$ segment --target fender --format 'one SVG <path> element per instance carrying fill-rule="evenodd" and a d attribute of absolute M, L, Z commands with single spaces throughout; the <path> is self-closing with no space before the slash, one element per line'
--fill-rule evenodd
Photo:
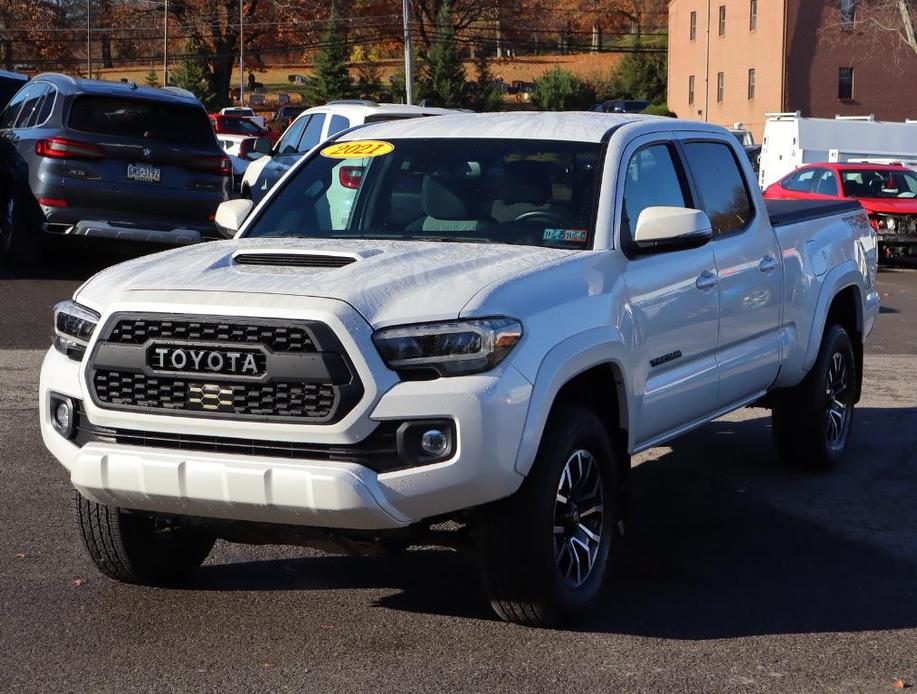
<path fill-rule="evenodd" d="M 865 294 L 862 273 L 855 260 L 851 259 L 842 263 L 831 270 L 826 276 L 822 284 L 817 303 L 814 312 L 813 321 L 808 343 L 802 365 L 805 373 L 809 372 L 815 363 L 826 326 L 828 311 L 833 300 L 841 291 L 851 286 L 857 287 L 860 300 L 856 303 L 857 326 L 861 334 L 863 329 L 863 317 L 864 309 L 863 305 Z"/>
<path fill-rule="evenodd" d="M 516 471 L 523 475 L 527 475 L 535 459 L 551 408 L 558 393 L 564 385 L 577 375 L 595 366 L 613 364 L 618 367 L 625 381 L 624 393 L 629 393 L 626 371 L 622 366 L 626 359 L 625 345 L 621 333 L 612 326 L 602 326 L 577 334 L 559 343 L 546 354 L 539 367 L 530 400 L 521 442 L 515 465 Z M 622 419 L 626 422 L 630 403 L 620 402 Z"/>

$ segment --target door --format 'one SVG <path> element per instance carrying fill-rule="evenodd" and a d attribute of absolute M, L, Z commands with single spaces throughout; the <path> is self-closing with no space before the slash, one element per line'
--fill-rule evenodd
<path fill-rule="evenodd" d="M 691 207 L 689 185 L 673 142 L 656 138 L 630 147 L 622 161 L 627 162 L 618 177 L 624 182 L 621 202 L 620 246 L 629 259 L 625 277 L 630 299 L 634 330 L 634 352 L 640 357 L 634 362 L 632 375 L 640 410 L 633 419 L 636 423 L 635 442 L 641 446 L 704 417 L 716 409 L 717 379 L 715 352 L 717 341 L 718 302 L 714 255 L 709 245 L 697 248 L 648 253 L 640 251 L 633 243 L 633 234 L 641 210 L 653 206 Z"/>
<path fill-rule="evenodd" d="M 765 209 L 758 209 L 743 169 L 734 147 L 724 140 L 706 140 L 700 141 L 685 141 L 683 147 L 701 207 L 711 220 L 715 237 L 710 244 L 716 262 L 719 294 L 719 335 L 716 357 L 719 373 L 719 407 L 726 407 L 755 395 L 769 387 L 776 377 L 779 366 L 779 349 L 777 333 L 782 303 L 783 273 L 778 244 Z"/>

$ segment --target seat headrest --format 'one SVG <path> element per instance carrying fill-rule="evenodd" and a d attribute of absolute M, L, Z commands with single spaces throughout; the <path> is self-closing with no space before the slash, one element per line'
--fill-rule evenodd
<path fill-rule="evenodd" d="M 541 206 L 553 197 L 553 189 L 551 179 L 553 166 L 550 162 L 534 161 L 514 161 L 506 163 L 504 175 L 501 181 L 501 198 L 505 204 L 527 203 Z"/>
<path fill-rule="evenodd" d="M 476 219 L 477 215 L 473 211 L 473 205 L 474 183 L 468 179 L 436 174 L 426 174 L 423 180 L 421 194 L 424 213 L 428 216 L 436 219 L 449 220 L 463 220 Z"/>

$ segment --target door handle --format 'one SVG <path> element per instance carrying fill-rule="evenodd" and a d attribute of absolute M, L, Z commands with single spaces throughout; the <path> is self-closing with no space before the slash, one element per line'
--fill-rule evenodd
<path fill-rule="evenodd" d="M 696 280 L 695 284 L 698 289 L 705 291 L 715 288 L 718 283 L 718 279 L 716 273 L 705 269 Z"/>
<path fill-rule="evenodd" d="M 768 274 L 776 270 L 778 266 L 778 261 L 772 256 L 768 254 L 763 257 L 758 266 L 760 271 Z"/>

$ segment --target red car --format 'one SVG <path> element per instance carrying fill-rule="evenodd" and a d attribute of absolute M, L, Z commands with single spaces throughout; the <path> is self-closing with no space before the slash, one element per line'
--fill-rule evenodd
<path fill-rule="evenodd" d="M 917 172 L 900 165 L 824 163 L 804 165 L 766 189 L 763 196 L 769 199 L 794 199 L 825 200 L 841 198 L 853 198 L 860 202 L 868 214 L 873 227 L 879 236 L 881 258 L 903 257 L 917 253 Z"/>

